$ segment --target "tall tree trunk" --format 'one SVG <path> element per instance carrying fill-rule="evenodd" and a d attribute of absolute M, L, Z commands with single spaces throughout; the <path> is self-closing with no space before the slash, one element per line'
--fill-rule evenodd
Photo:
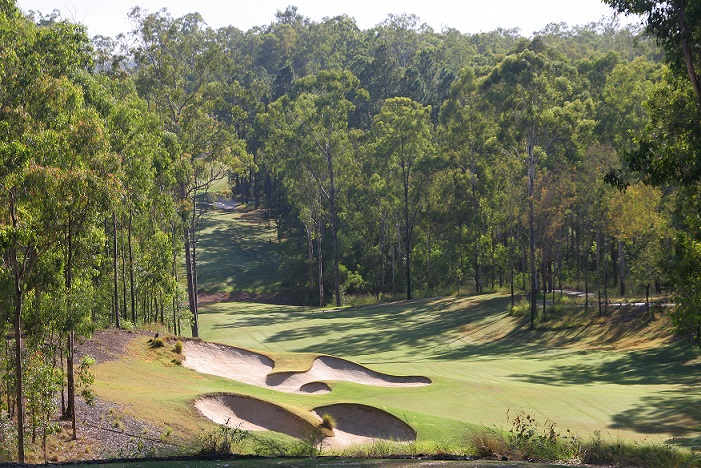
<path fill-rule="evenodd" d="M 68 417 L 71 419 L 72 436 L 73 440 L 77 440 L 76 423 L 75 399 L 74 360 L 74 352 L 75 330 L 73 313 L 72 294 L 72 268 L 74 252 L 72 230 L 73 229 L 71 217 L 69 215 L 67 233 L 67 259 L 65 271 L 65 283 L 67 295 L 67 302 L 66 302 L 69 325 L 67 357 L 67 391 L 68 395 L 67 408 Z"/>
<path fill-rule="evenodd" d="M 406 266 L 406 277 L 407 299 L 412 299 L 411 265 L 411 234 L 409 224 L 408 199 L 405 203 L 405 211 L 404 215 L 405 219 L 405 232 Z M 405 190 L 405 195 L 408 196 L 406 189 Z"/>
<path fill-rule="evenodd" d="M 513 225 L 511 225 L 510 230 L 510 237 L 509 260 L 509 273 L 510 289 L 511 305 L 512 311 L 515 306 L 514 281 L 514 248 L 515 240 L 513 232 Z"/>
<path fill-rule="evenodd" d="M 133 251 L 132 244 L 132 235 L 133 213 L 133 208 L 130 208 L 128 226 L 128 246 L 129 264 L 130 286 L 131 312 L 131 317 L 132 323 L 136 325 L 137 321 L 136 302 L 136 295 L 134 273 Z"/>
<path fill-rule="evenodd" d="M 597 289 L 598 311 L 599 315 L 602 315 L 601 292 L 601 230 L 599 226 L 597 226 L 596 233 L 596 237 L 597 247 L 596 252 L 597 274 Z"/>
<path fill-rule="evenodd" d="M 191 263 L 192 273 L 192 282 L 193 300 L 198 323 L 199 319 L 198 285 L 197 262 L 197 244 L 198 238 L 197 224 L 198 220 L 197 215 L 197 202 L 193 194 L 192 204 L 193 208 L 192 219 L 190 224 L 191 228 L 191 237 L 192 259 Z M 199 331 L 199 325 L 197 327 Z"/>
<path fill-rule="evenodd" d="M 651 311 L 649 298 L 650 296 L 650 283 L 646 283 L 646 311 L 648 315 L 649 315 Z M 654 319 L 654 314 L 652 314 L 650 318 Z"/>
<path fill-rule="evenodd" d="M 191 327 L 192 337 L 199 337 L 198 330 L 199 332 L 197 309 L 195 298 L 196 292 L 192 289 L 194 288 L 192 258 L 192 251 L 190 237 L 190 226 L 188 225 L 183 229 L 184 241 L 184 248 L 186 267 L 188 302 L 189 308 L 192 315 L 192 322 Z"/>
<path fill-rule="evenodd" d="M 116 213 L 114 210 L 112 214 L 113 244 L 113 274 L 114 272 L 113 285 L 114 289 L 113 294 L 113 304 L 115 323 L 116 328 L 120 328 L 119 298 L 119 288 L 118 259 L 117 227 Z"/>
<path fill-rule="evenodd" d="M 625 297 L 626 293 L 625 276 L 625 250 L 623 241 L 619 239 L 618 244 L 619 268 L 620 269 L 619 273 L 620 283 L 620 292 L 621 296 Z"/>
<path fill-rule="evenodd" d="M 386 266 L 385 253 L 385 245 L 386 241 L 385 228 L 385 215 L 384 210 L 381 215 L 380 228 L 380 249 L 381 271 L 381 277 L 380 292 L 384 294 L 385 290 L 385 270 Z"/>
<path fill-rule="evenodd" d="M 474 241 L 474 250 L 473 252 L 475 268 L 474 272 L 475 274 L 475 293 L 479 295 L 482 291 L 481 276 L 481 267 L 479 257 L 479 241 Z"/>
<path fill-rule="evenodd" d="M 16 397 L 17 438 L 18 462 L 25 463 L 24 434 L 24 426 L 23 389 L 22 376 L 23 372 L 22 359 L 22 338 L 21 315 L 23 296 L 23 292 L 19 275 L 15 272 L 15 300 L 14 323 L 15 345 L 15 361 Z"/>
<path fill-rule="evenodd" d="M 68 343 L 67 372 L 68 384 L 67 383 L 68 391 L 68 406 L 67 408 L 68 414 L 71 420 L 72 436 L 73 441 L 77 439 L 76 423 L 75 392 L 74 365 L 75 335 L 74 326 L 69 330 Z"/>
<path fill-rule="evenodd" d="M 700 110 L 701 108 L 701 86 L 696 69 L 693 47 L 690 38 L 693 36 L 685 17 L 688 1 L 683 1 L 676 5 L 676 6 L 679 25 L 682 49 L 688 76 L 697 99 L 697 104 Z"/>
<path fill-rule="evenodd" d="M 313 238 L 311 229 L 311 223 L 305 223 L 305 229 L 307 236 L 308 257 L 307 264 L 308 272 L 309 290 L 310 298 L 313 298 L 314 290 L 314 267 Z"/>
<path fill-rule="evenodd" d="M 334 263 L 334 291 L 336 299 L 335 302 L 337 307 L 341 307 L 339 268 L 338 233 L 338 222 L 336 202 L 336 194 L 332 156 L 331 150 L 327 142 L 325 150 L 329 177 L 329 198 L 331 222 Z"/>
<path fill-rule="evenodd" d="M 23 372 L 22 353 L 22 331 L 21 314 L 23 306 L 24 292 L 23 287 L 24 265 L 20 266 L 17 249 L 13 249 L 10 256 L 12 264 L 14 285 L 14 307 L 13 328 L 15 340 L 14 358 L 15 362 L 15 397 L 17 428 L 17 457 L 19 463 L 24 463 L 25 459 L 24 436 L 24 415 L 23 398 L 24 400 L 22 377 Z M 15 225 L 14 207 L 11 200 L 11 208 L 13 223 Z"/>
<path fill-rule="evenodd" d="M 536 283 L 535 246 L 534 210 L 534 203 L 533 199 L 534 195 L 534 185 L 535 166 L 533 150 L 533 146 L 529 143 L 528 148 L 528 186 L 529 208 L 528 221 L 529 219 L 529 246 L 531 286 L 531 307 L 530 328 L 535 329 L 535 319 L 537 311 L 536 295 L 537 289 Z"/>
<path fill-rule="evenodd" d="M 391 265 L 392 275 L 392 292 L 393 296 L 396 296 L 396 251 L 397 245 L 395 240 L 392 245 L 392 249 L 391 253 L 392 257 Z"/>
<path fill-rule="evenodd" d="M 584 268 L 583 268 L 585 284 L 585 312 L 588 312 L 589 306 L 589 254 L 590 256 L 589 248 L 587 248 L 584 257 Z"/>
<path fill-rule="evenodd" d="M 323 265 L 323 254 L 321 229 L 320 225 L 321 223 L 319 220 L 317 239 L 317 269 L 318 273 L 319 295 L 319 305 L 323 307 L 325 305 L 324 288 L 323 274 L 324 270 Z"/>
<path fill-rule="evenodd" d="M 67 419 L 68 415 L 66 404 L 66 393 L 65 384 L 63 379 L 61 379 L 61 412 L 62 418 Z M 59 341 L 59 361 L 62 374 L 64 369 L 63 347 L 62 338 L 59 334 L 58 343 Z"/>
<path fill-rule="evenodd" d="M 124 239 L 124 232 L 122 228 L 121 237 L 121 246 L 120 250 L 121 264 L 122 300 L 122 319 L 127 320 L 128 316 L 127 285 L 127 277 L 126 268 L 127 264 L 126 257 L 126 251 Z M 125 220 L 123 215 L 122 222 L 122 227 L 126 224 Z"/>
<path fill-rule="evenodd" d="M 171 229 L 172 239 L 171 239 L 173 250 L 173 256 L 172 269 L 174 281 L 173 298 L 173 315 L 175 334 L 179 336 L 181 335 L 179 313 L 177 286 L 179 284 L 177 255 L 176 244 L 176 227 L 173 221 L 171 223 Z"/>

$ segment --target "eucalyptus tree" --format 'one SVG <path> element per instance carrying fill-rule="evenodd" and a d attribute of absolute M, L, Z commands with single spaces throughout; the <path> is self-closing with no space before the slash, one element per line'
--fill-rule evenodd
<path fill-rule="evenodd" d="M 454 188 L 464 195 L 453 199 L 458 204 L 452 208 L 459 214 L 457 226 L 460 231 L 459 238 L 463 238 L 463 231 L 467 229 L 472 252 L 475 292 L 481 292 L 483 284 L 479 238 L 487 231 L 486 219 L 483 215 L 483 201 L 490 198 L 487 192 L 495 181 L 490 179 L 489 172 L 497 153 L 493 147 L 495 134 L 494 118 L 479 91 L 479 82 L 472 68 L 467 67 L 460 71 L 460 76 L 452 85 L 450 99 L 446 101 L 441 109 L 440 120 L 443 134 L 441 140 L 443 153 L 448 157 Z"/>
<path fill-rule="evenodd" d="M 538 188 L 535 184 L 543 184 L 545 172 L 535 170 L 538 166 L 551 172 L 564 171 L 579 160 L 582 149 L 595 124 L 591 117 L 592 103 L 581 96 L 582 82 L 574 67 L 537 38 L 530 42 L 522 41 L 512 54 L 504 58 L 481 82 L 480 88 L 488 102 L 493 106 L 500 129 L 498 135 L 504 148 L 515 157 L 524 160 L 527 169 L 529 253 L 530 274 L 531 324 L 533 328 L 536 313 L 537 269 L 536 258 L 537 234 L 544 235 L 546 226 L 542 225 L 536 226 L 536 197 L 553 187 Z M 554 248 L 549 239 L 542 239 L 541 246 L 545 250 Z M 561 222 L 559 216 L 543 219 L 550 222 Z"/>
<path fill-rule="evenodd" d="M 701 6 L 697 2 L 685 0 L 656 1 L 651 0 L 603 0 L 620 13 L 640 15 L 648 31 L 656 38 L 658 43 L 665 52 L 665 58 L 677 73 L 686 75 L 688 81 L 696 97 L 696 103 L 701 111 L 701 80 L 699 76 L 699 67 L 701 67 L 701 55 L 698 48 L 701 43 Z"/>
<path fill-rule="evenodd" d="M 149 14 L 136 7 L 129 15 L 138 25 L 132 35 L 137 42 L 131 53 L 139 66 L 136 78 L 137 88 L 150 105 L 162 118 L 166 129 L 176 135 L 180 152 L 176 170 L 178 210 L 182 222 L 183 242 L 186 267 L 188 303 L 192 318 L 192 335 L 198 336 L 197 272 L 196 263 L 197 209 L 196 196 L 207 192 L 214 182 L 225 177 L 231 168 L 247 157 L 244 146 L 231 128 L 219 119 L 214 111 L 214 104 L 220 88 L 216 83 L 224 60 L 220 43 L 216 39 L 216 33 L 207 27 L 199 14 L 189 14 L 175 20 L 164 10 Z"/>
<path fill-rule="evenodd" d="M 397 97 L 386 100 L 373 122 L 373 134 L 377 155 L 385 160 L 390 170 L 391 182 L 401 194 L 402 203 L 401 212 L 401 223 L 405 253 L 406 287 L 407 298 L 412 299 L 411 259 L 414 237 L 414 230 L 419 209 L 419 202 L 424 194 L 426 186 L 437 162 L 432 140 L 433 127 L 430 121 L 431 108 L 420 104 L 408 98 Z"/>
<path fill-rule="evenodd" d="M 71 295 L 74 263 L 77 257 L 79 240 L 92 225 L 91 215 L 100 207 L 93 204 L 93 190 L 103 184 L 104 174 L 98 172 L 105 167 L 103 126 L 95 111 L 84 105 L 82 90 L 69 79 L 90 64 L 88 41 L 83 28 L 63 22 L 54 23 L 47 27 L 37 27 L 22 16 L 14 5 L 4 4 L 0 10 L 0 52 L 5 59 L 1 65 L 3 76 L 12 76 L 12 80 L 3 80 L 0 87 L 1 112 L 0 163 L 0 245 L 4 270 L 11 276 L 13 284 L 13 321 L 15 348 L 15 370 L 18 461 L 24 462 L 23 329 L 22 325 L 26 298 L 29 292 L 40 283 L 36 280 L 42 275 L 43 259 L 49 256 L 64 257 L 63 268 L 68 299 L 67 312 L 72 313 Z M 67 330 L 74 330 L 75 321 L 68 317 Z"/>
<path fill-rule="evenodd" d="M 354 101 L 366 98 L 367 94 L 359 85 L 359 80 L 349 72 L 329 70 L 297 80 L 292 96 L 284 96 L 272 104 L 266 117 L 268 130 L 267 154 L 275 159 L 271 163 L 279 168 L 286 184 L 310 184 L 315 187 L 319 198 L 323 200 L 330 224 L 334 267 L 334 294 L 337 307 L 341 304 L 339 269 L 339 250 L 338 239 L 340 207 L 338 203 L 338 192 L 343 186 L 345 174 L 355 170 L 351 160 L 355 150 L 352 145 L 352 129 L 348 126 L 349 114 L 355 107 Z"/>

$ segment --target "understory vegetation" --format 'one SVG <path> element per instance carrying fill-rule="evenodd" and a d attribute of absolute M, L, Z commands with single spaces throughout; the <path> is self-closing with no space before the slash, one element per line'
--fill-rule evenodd
<path fill-rule="evenodd" d="M 532 414 L 522 410 L 515 415 L 508 415 L 510 427 L 475 428 L 466 433 L 462 441 L 449 445 L 433 443 L 406 443 L 378 440 L 368 444 L 341 449 L 328 449 L 312 433 L 307 439 L 293 440 L 262 437 L 241 429 L 223 426 L 203 438 L 202 452 L 208 455 L 254 455 L 266 457 L 320 457 L 385 458 L 420 457 L 424 458 L 448 456 L 466 459 L 489 459 L 506 461 L 555 462 L 601 466 L 634 466 L 644 468 L 665 468 L 698 466 L 701 461 L 700 454 L 664 444 L 634 443 L 617 440 L 604 440 L 598 432 L 587 439 L 582 439 L 566 430 L 564 434 L 550 421 L 539 422 Z"/>

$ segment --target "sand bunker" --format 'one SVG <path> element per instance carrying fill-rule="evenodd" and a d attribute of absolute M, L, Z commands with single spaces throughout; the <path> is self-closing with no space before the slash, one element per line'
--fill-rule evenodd
<path fill-rule="evenodd" d="M 215 394 L 198 398 L 194 404 L 198 411 L 213 422 L 252 431 L 268 430 L 282 433 L 298 438 L 306 438 L 311 434 L 318 430 L 317 426 L 308 420 L 282 407 L 269 402 L 245 396 L 232 394 Z M 342 403 L 315 408 L 309 416 L 321 422 L 321 415 L 327 413 L 334 417 L 337 427 L 333 430 L 334 436 L 323 438 L 322 447 L 339 448 L 370 443 L 376 439 L 383 439 L 401 442 L 416 441 L 416 433 L 410 426 L 396 417 L 380 409 L 365 405 Z"/>
<path fill-rule="evenodd" d="M 239 395 L 229 394 L 217 394 L 202 397 L 196 400 L 194 404 L 196 408 L 204 416 L 216 423 L 233 427 L 239 427 L 244 430 L 257 431 L 267 430 L 284 433 L 293 437 L 304 438 L 315 430 L 315 426 L 311 423 L 282 407 L 269 402 Z"/>
<path fill-rule="evenodd" d="M 204 373 L 214 375 L 249 384 L 260 386 L 266 386 L 266 375 L 273 370 L 274 362 L 266 356 L 238 348 L 207 342 L 186 340 L 183 346 L 183 352 L 185 359 L 182 364 L 186 367 Z"/>
<path fill-rule="evenodd" d="M 184 358 L 183 365 L 196 371 L 223 377 L 249 384 L 271 388 L 280 391 L 294 393 L 327 393 L 332 391 L 326 381 L 344 381 L 367 385 L 390 387 L 421 386 L 431 384 L 431 379 L 419 376 L 395 376 L 379 373 L 347 360 L 328 356 L 321 356 L 315 359 L 311 368 L 305 372 L 293 372 L 271 373 L 274 364 L 271 359 L 263 355 L 242 349 L 219 344 L 196 341 L 185 341 L 183 349 Z"/>
<path fill-rule="evenodd" d="M 423 386 L 431 383 L 429 378 L 417 376 L 395 376 L 379 373 L 357 364 L 346 360 L 329 356 L 321 356 L 315 359 L 310 370 L 302 373 L 277 373 L 269 375 L 266 379 L 266 383 L 272 388 L 282 391 L 294 391 L 311 382 L 328 381 L 343 381 L 375 386 L 390 387 Z"/>
<path fill-rule="evenodd" d="M 319 417 L 325 413 L 329 414 L 337 421 L 334 431 L 335 437 L 324 439 L 324 444 L 332 448 L 371 443 L 376 439 L 381 439 L 399 442 L 410 442 L 416 440 L 416 432 L 406 423 L 393 415 L 374 407 L 360 404 L 341 403 L 314 408 L 313 413 Z"/>

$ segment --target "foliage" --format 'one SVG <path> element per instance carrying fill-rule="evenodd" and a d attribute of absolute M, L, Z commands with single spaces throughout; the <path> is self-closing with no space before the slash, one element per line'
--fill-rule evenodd
<path fill-rule="evenodd" d="M 335 419 L 331 415 L 327 413 L 323 413 L 321 417 L 322 417 L 321 427 L 331 430 L 332 430 L 336 427 L 336 423 Z"/>
<path fill-rule="evenodd" d="M 349 296 L 390 298 L 509 289 L 516 317 L 525 307 L 516 297 L 524 290 L 552 292 L 564 285 L 607 295 L 610 287 L 670 288 L 676 294 L 675 326 L 698 337 L 699 149 L 699 88 L 697 80 L 700 8 L 688 2 L 608 1 L 620 12 L 640 13 L 665 53 L 670 68 L 660 66 L 661 53 L 641 30 L 608 20 L 578 27 L 552 23 L 529 39 L 505 29 L 471 35 L 448 29 L 436 33 L 412 14 L 392 15 L 375 27 L 364 31 L 345 15 L 314 22 L 290 6 L 270 24 L 245 31 L 209 28 L 197 12 L 174 18 L 166 11 L 132 10 L 131 49 L 115 51 L 116 41 L 97 37 L 91 45 L 83 28 L 54 15 L 25 17 L 11 1 L 0 9 L 0 102 L 0 304 L 4 335 L 15 336 L 14 350 L 7 341 L 2 395 L 16 411 L 18 458 L 22 461 L 25 405 L 38 425 L 46 419 L 21 387 L 52 378 L 33 375 L 21 353 L 54 362 L 61 350 L 66 357 L 67 415 L 72 417 L 76 387 L 91 399 L 89 362 L 73 363 L 75 339 L 107 324 L 128 328 L 159 322 L 163 330 L 181 335 L 181 322 L 192 324 L 191 334 L 199 335 L 198 291 L 208 288 L 276 293 L 283 284 L 294 292 L 283 298 L 325 305 L 332 296 L 338 306 Z M 212 212 L 223 193 L 239 196 L 272 231 L 259 236 L 254 253 L 226 211 Z M 618 196 L 601 182 L 605 173 L 628 193 Z M 254 280 L 241 280 L 254 266 L 265 273 Z M 660 187 L 654 190 L 635 182 L 639 179 Z"/>
<path fill-rule="evenodd" d="M 511 428 L 506 432 L 496 428 L 487 428 L 470 431 L 466 437 L 466 441 L 475 451 L 477 455 L 484 457 L 506 457 L 510 459 L 515 459 L 533 461 L 567 461 L 576 460 L 580 453 L 580 444 L 576 437 L 569 435 L 563 438 L 555 429 L 555 423 L 548 421 L 544 424 L 539 423 L 529 412 L 521 410 L 510 420 Z M 507 411 L 507 420 L 509 416 Z"/>
<path fill-rule="evenodd" d="M 160 348 L 165 346 L 165 342 L 163 338 L 155 338 L 150 341 L 150 347 L 153 348 Z"/>
<path fill-rule="evenodd" d="M 77 374 L 77 388 L 81 388 L 81 395 L 88 406 L 94 406 L 95 400 L 95 395 L 91 386 L 94 382 L 95 376 L 90 370 L 90 367 L 95 364 L 95 359 L 90 356 L 83 356 L 80 361 Z"/>
<path fill-rule="evenodd" d="M 201 444 L 201 453 L 208 455 L 228 455 L 234 453 L 241 448 L 241 444 L 245 442 L 251 435 L 250 431 L 242 429 L 240 425 L 232 427 L 228 425 L 228 420 L 227 424 L 221 425 L 216 429 L 202 437 Z"/>
<path fill-rule="evenodd" d="M 618 440 L 614 441 L 607 441 L 602 439 L 599 432 L 591 440 L 582 443 L 580 459 L 582 463 L 598 465 L 633 466 L 656 468 L 693 466 L 699 462 L 698 455 L 692 452 L 687 452 L 666 444 L 633 444 Z"/>

